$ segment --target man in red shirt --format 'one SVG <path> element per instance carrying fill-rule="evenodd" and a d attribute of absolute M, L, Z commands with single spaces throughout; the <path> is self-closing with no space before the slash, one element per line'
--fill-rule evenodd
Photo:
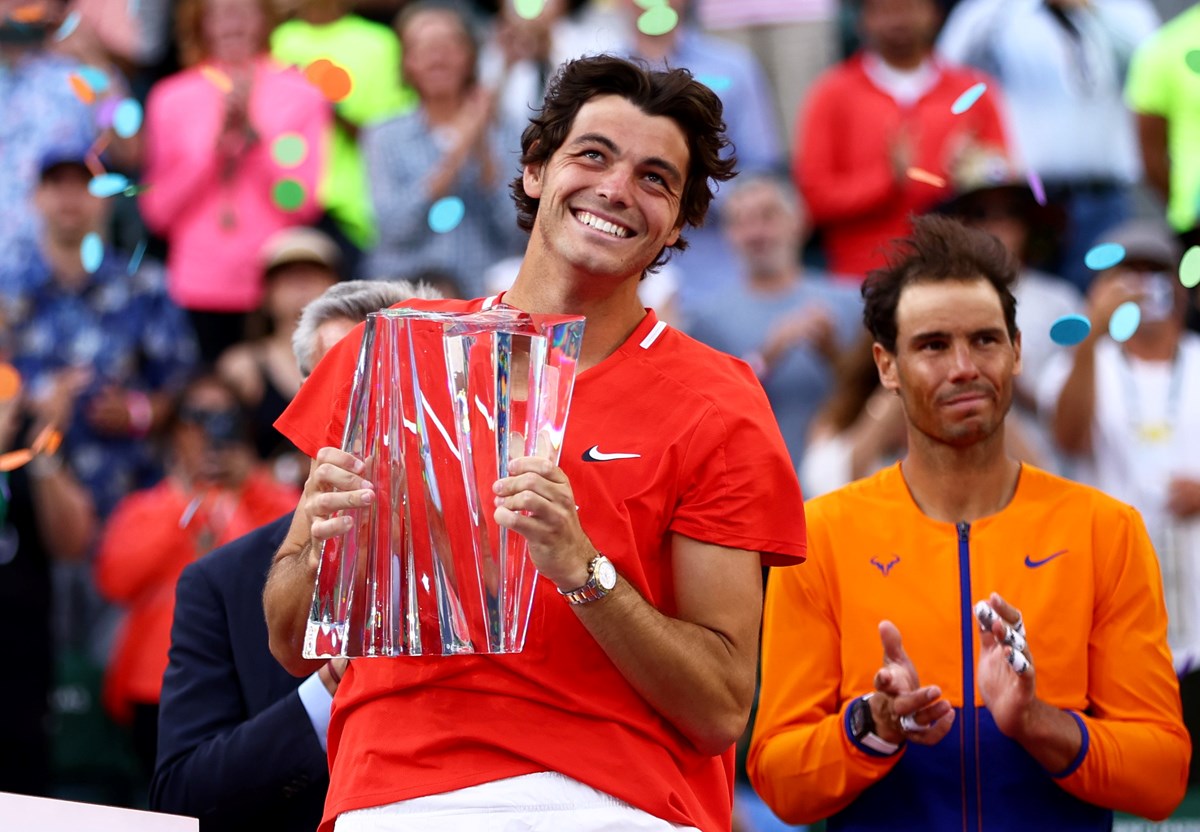
<path fill-rule="evenodd" d="M 505 656 L 413 657 L 353 661 L 339 689 L 330 726 L 331 784 L 322 830 L 485 830 L 515 822 L 523 828 L 729 829 L 732 799 L 733 743 L 745 727 L 754 690 L 763 563 L 798 563 L 806 550 L 799 487 L 766 399 L 750 368 L 669 328 L 637 300 L 643 273 L 686 244 L 680 232 L 703 221 L 715 182 L 730 178 L 719 98 L 683 70 L 648 71 L 621 59 L 604 56 L 569 62 L 550 86 L 544 107 L 522 136 L 522 174 L 514 183 L 519 225 L 531 234 L 519 275 L 502 302 L 532 313 L 585 315 L 587 323 L 560 467 L 536 456 L 516 460 L 495 487 L 497 522 L 524 535 L 541 576 L 524 652 Z M 295 674 L 313 672 L 301 649 L 321 543 L 348 530 L 350 513 L 375 500 L 362 461 L 338 450 L 361 330 L 336 346 L 316 369 L 277 426 L 315 461 L 292 528 L 273 565 L 264 597 L 273 654 Z M 413 304 L 425 309 L 471 311 L 493 305 L 494 299 Z"/>
<path fill-rule="evenodd" d="M 800 116 L 793 158 L 793 174 L 821 237 L 830 273 L 860 280 L 872 269 L 884 266 L 887 244 L 908 234 L 910 217 L 924 213 L 948 197 L 945 185 L 959 158 L 974 144 L 1005 150 L 1006 144 L 995 83 L 977 71 L 943 64 L 931 51 L 941 18 L 936 0 L 863 0 L 859 10 L 863 50 L 822 75 L 815 83 Z M 973 104 L 957 114 L 959 97 L 979 83 L 987 83 L 987 91 Z"/>

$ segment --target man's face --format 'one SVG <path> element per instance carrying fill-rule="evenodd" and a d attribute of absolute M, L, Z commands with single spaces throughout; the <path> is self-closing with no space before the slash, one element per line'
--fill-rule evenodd
<path fill-rule="evenodd" d="M 755 181 L 730 195 L 722 212 L 727 237 L 750 275 L 763 274 L 775 274 L 795 268 L 803 232 L 803 224 L 797 208 L 786 200 L 774 184 Z"/>
<path fill-rule="evenodd" d="M 525 193 L 540 201 L 530 245 L 578 273 L 620 279 L 639 277 L 660 253 L 678 239 L 681 226 L 680 207 L 688 169 L 689 151 L 683 131 L 671 118 L 648 115 L 624 98 L 609 95 L 591 99 L 581 107 L 563 144 L 543 165 L 524 168 Z"/>
<path fill-rule="evenodd" d="M 416 14 L 405 27 L 403 37 L 403 75 L 423 99 L 458 95 L 467 87 L 473 71 L 474 55 L 469 35 L 463 28 L 462 22 L 455 13 L 442 9 L 433 9 Z"/>
<path fill-rule="evenodd" d="M 903 289 L 897 309 L 897 342 L 894 356 L 877 343 L 873 348 L 884 386 L 900 394 L 910 426 L 934 442 L 955 447 L 969 447 L 994 435 L 1001 427 L 1012 400 L 1013 378 L 1020 370 L 1020 342 L 1013 343 L 1008 336 L 1000 299 L 995 289 L 984 279 L 910 284 Z"/>
<path fill-rule="evenodd" d="M 107 207 L 104 200 L 91 195 L 86 188 L 91 177 L 86 169 L 74 164 L 63 164 L 52 168 L 44 174 L 34 194 L 34 203 L 42 219 L 46 235 L 55 242 L 68 246 L 78 244 L 87 233 L 100 230 L 104 223 Z"/>
<path fill-rule="evenodd" d="M 934 0 L 863 0 L 860 18 L 861 32 L 865 45 L 885 54 L 898 53 L 907 54 L 928 48 L 932 44 L 938 28 L 938 8 Z"/>

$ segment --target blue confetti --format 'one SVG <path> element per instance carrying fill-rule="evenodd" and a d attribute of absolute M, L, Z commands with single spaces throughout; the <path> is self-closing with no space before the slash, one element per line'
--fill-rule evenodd
<path fill-rule="evenodd" d="M 1087 252 L 1084 259 L 1087 267 L 1094 271 L 1102 271 L 1113 267 L 1120 263 L 1126 256 L 1126 251 L 1122 245 L 1114 243 L 1103 243 L 1094 247 Z"/>
<path fill-rule="evenodd" d="M 130 185 L 128 178 L 120 173 L 106 173 L 93 177 L 88 184 L 88 192 L 95 197 L 104 198 L 114 196 L 125 191 Z"/>
<path fill-rule="evenodd" d="M 99 95 L 107 91 L 110 85 L 110 81 L 108 75 L 102 70 L 93 66 L 82 66 L 77 71 L 79 76 L 83 78 L 95 93 Z"/>
<path fill-rule="evenodd" d="M 80 250 L 81 264 L 85 271 L 90 274 L 94 273 L 100 266 L 104 257 L 104 244 L 98 234 L 93 232 L 87 234 L 83 239 Z"/>
<path fill-rule="evenodd" d="M 1053 342 L 1062 346 L 1074 346 L 1083 341 L 1089 334 L 1091 330 L 1091 324 L 1087 317 L 1077 314 L 1069 314 L 1060 317 L 1051 325 L 1050 336 Z"/>
<path fill-rule="evenodd" d="M 113 128 L 117 135 L 123 138 L 129 138 L 136 134 L 143 124 L 143 109 L 139 102 L 131 98 L 125 98 L 117 105 L 113 113 L 112 120 Z"/>
<path fill-rule="evenodd" d="M 62 41 L 69 37 L 77 28 L 82 18 L 80 11 L 72 11 L 64 20 L 54 36 L 54 41 Z"/>
<path fill-rule="evenodd" d="M 951 112 L 955 115 L 959 115 L 964 113 L 968 110 L 980 99 L 987 89 L 986 83 L 980 82 L 967 89 L 954 101 L 951 107 Z"/>
<path fill-rule="evenodd" d="M 458 227 L 465 215 L 465 205 L 461 198 L 454 196 L 450 196 L 437 200 L 431 207 L 428 214 L 428 224 L 435 233 L 447 233 Z"/>
<path fill-rule="evenodd" d="M 1141 321 L 1141 308 L 1135 301 L 1128 301 L 1115 308 L 1109 322 L 1109 335 L 1115 342 L 1122 343 L 1128 340 L 1137 330 Z"/>
<path fill-rule="evenodd" d="M 147 241 L 142 238 L 138 243 L 129 262 L 127 269 L 128 275 L 133 275 L 139 268 L 147 247 Z"/>
<path fill-rule="evenodd" d="M 726 76 L 700 74 L 696 76 L 696 80 L 700 83 L 706 86 L 714 92 L 719 94 L 729 89 L 732 85 L 732 79 Z"/>

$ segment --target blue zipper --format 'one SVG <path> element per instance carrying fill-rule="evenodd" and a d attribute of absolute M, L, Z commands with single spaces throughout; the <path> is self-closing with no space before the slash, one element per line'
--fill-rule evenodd
<path fill-rule="evenodd" d="M 976 711 L 974 703 L 974 664 L 973 659 L 974 621 L 970 566 L 970 524 L 965 522 L 957 523 L 960 590 L 960 605 L 963 706 L 960 714 L 962 738 L 961 753 L 963 757 L 961 767 L 963 791 L 964 830 L 980 830 L 980 816 L 977 761 L 978 745 Z"/>

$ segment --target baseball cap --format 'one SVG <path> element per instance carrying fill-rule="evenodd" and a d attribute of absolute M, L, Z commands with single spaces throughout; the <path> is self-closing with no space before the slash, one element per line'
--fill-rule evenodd
<path fill-rule="evenodd" d="M 61 144 L 48 146 L 38 158 L 38 176 L 40 180 L 53 168 L 63 165 L 72 165 L 87 168 L 87 158 L 88 148 L 81 145 L 65 145 Z"/>
<path fill-rule="evenodd" d="M 1124 261 L 1145 262 L 1163 266 L 1172 269 L 1176 268 L 1182 256 L 1182 247 L 1175 235 L 1163 220 L 1155 219 L 1134 219 L 1122 223 L 1103 234 L 1097 239 L 1096 243 L 1113 243 L 1121 245 L 1125 251 Z"/>
<path fill-rule="evenodd" d="M 264 274 L 282 266 L 295 263 L 313 263 L 324 266 L 334 273 L 338 273 L 341 257 L 337 244 L 326 234 L 314 228 L 299 226 L 280 230 L 271 236 L 262 247 L 262 255 Z"/>

